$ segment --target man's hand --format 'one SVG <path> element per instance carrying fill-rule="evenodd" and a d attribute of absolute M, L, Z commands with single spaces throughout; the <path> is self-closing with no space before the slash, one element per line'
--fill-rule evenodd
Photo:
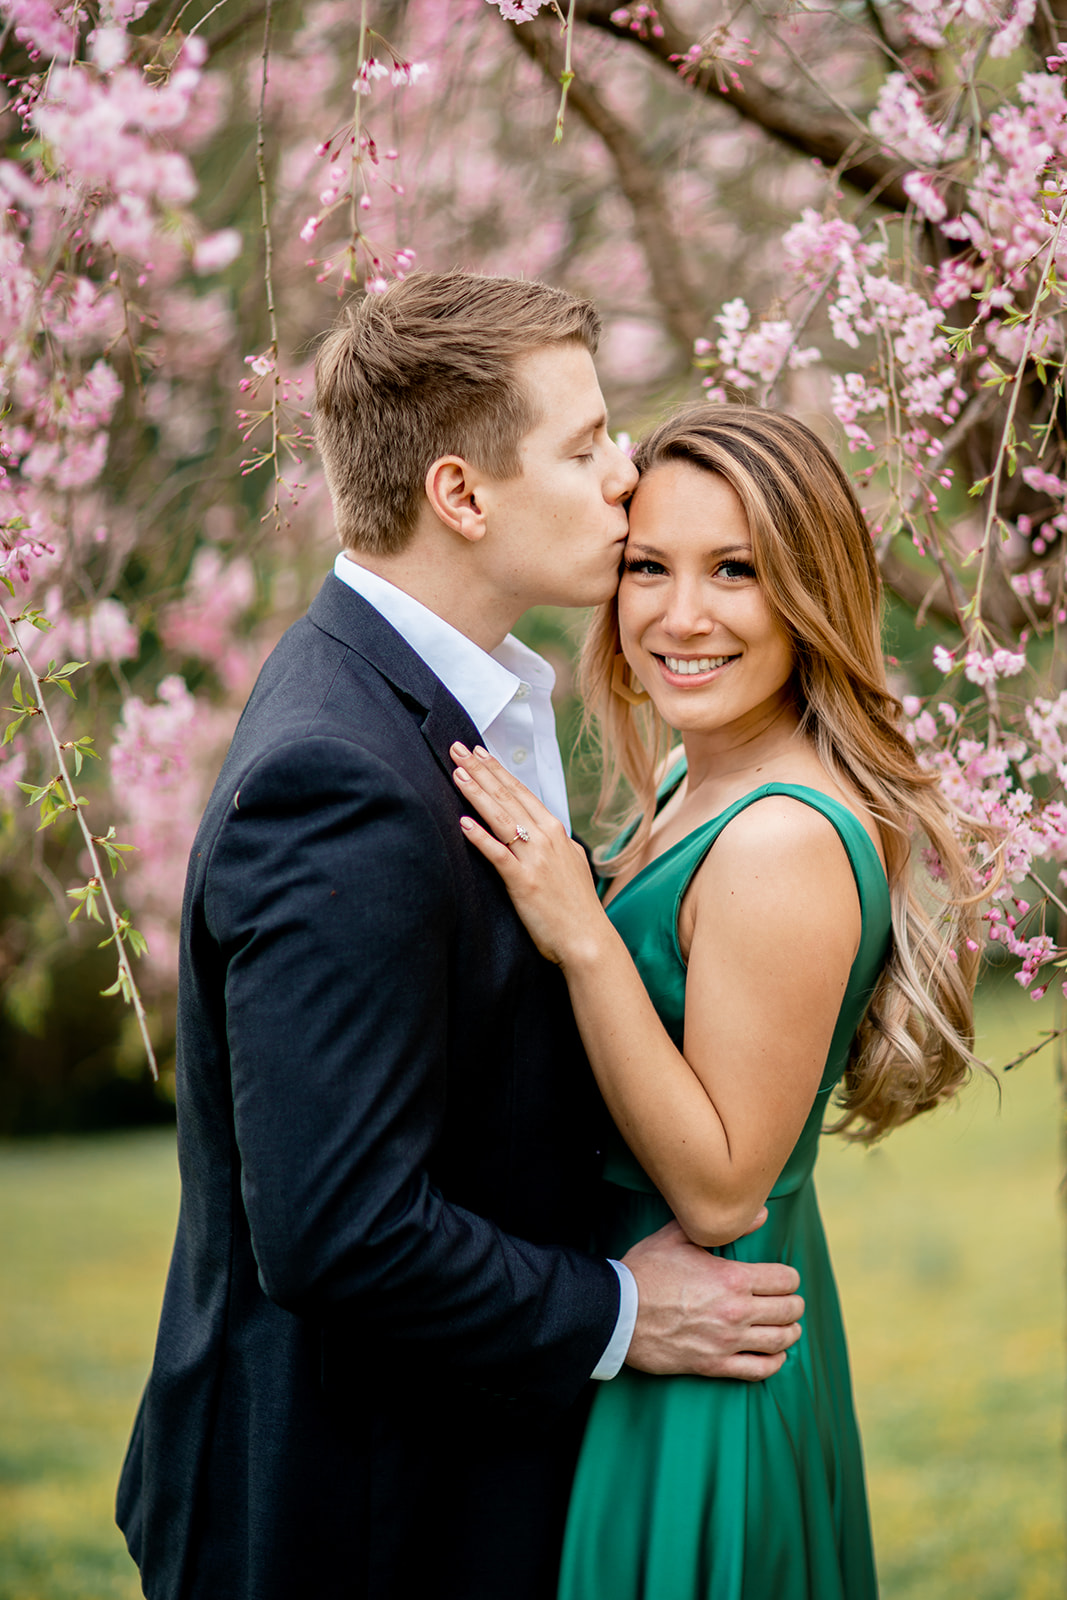
<path fill-rule="evenodd" d="M 796 1270 L 784 1264 L 735 1262 L 712 1255 L 690 1242 L 676 1220 L 634 1245 L 622 1259 L 637 1281 L 639 1300 L 637 1321 L 626 1364 L 654 1374 L 689 1374 L 759 1381 L 777 1372 L 784 1363 L 786 1350 L 800 1338 L 804 1303 L 797 1291 L 800 1280 Z"/>

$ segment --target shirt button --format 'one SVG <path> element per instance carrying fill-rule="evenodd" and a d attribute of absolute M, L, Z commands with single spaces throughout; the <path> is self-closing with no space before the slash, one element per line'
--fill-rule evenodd
<path fill-rule="evenodd" d="M 521 682 L 515 692 L 513 697 L 515 701 L 522 702 L 528 699 L 531 692 L 531 686 L 525 682 Z"/>
<path fill-rule="evenodd" d="M 525 762 L 528 756 L 528 752 L 525 748 L 519 747 L 513 751 L 513 760 L 515 764 L 520 765 Z"/>

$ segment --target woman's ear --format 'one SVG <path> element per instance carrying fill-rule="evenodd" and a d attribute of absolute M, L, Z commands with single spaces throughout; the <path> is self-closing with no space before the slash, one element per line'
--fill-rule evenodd
<path fill-rule="evenodd" d="M 485 515 L 480 506 L 475 472 L 465 460 L 456 456 L 447 456 L 435 460 L 428 469 L 425 480 L 425 492 L 430 505 L 438 519 L 447 527 L 472 543 L 481 540 L 486 532 Z"/>

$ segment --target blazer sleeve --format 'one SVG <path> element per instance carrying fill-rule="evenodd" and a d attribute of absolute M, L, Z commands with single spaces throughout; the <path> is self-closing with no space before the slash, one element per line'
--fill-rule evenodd
<path fill-rule="evenodd" d="M 620 1299 L 612 1266 L 573 1249 L 536 1247 L 448 1200 L 431 1184 L 426 1171 L 445 1111 L 447 1042 L 457 1023 L 449 1010 L 449 947 L 456 925 L 455 890 L 437 819 L 418 794 L 383 763 L 341 738 L 321 736 L 294 741 L 270 753 L 246 774 L 217 831 L 205 874 L 206 925 L 225 968 L 225 1013 L 241 1186 L 260 1283 L 268 1298 L 297 1315 L 349 1319 L 378 1338 L 493 1391 L 568 1402 L 594 1368 L 612 1334 Z"/>

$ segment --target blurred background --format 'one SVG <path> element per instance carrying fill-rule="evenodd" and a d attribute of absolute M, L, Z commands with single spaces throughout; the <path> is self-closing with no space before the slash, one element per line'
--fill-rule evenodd
<path fill-rule="evenodd" d="M 0 748 L 0 1600 L 110 1600 L 139 1590 L 110 1514 L 113 1488 L 152 1346 L 177 1204 L 173 1117 L 175 939 L 188 843 L 239 711 L 267 651 L 316 591 L 336 551 L 324 486 L 304 439 L 314 342 L 354 282 L 416 263 L 540 277 L 596 299 L 606 323 L 599 365 L 615 428 L 634 436 L 705 381 L 693 342 L 717 337 L 716 311 L 735 296 L 779 310 L 783 232 L 806 207 L 842 208 L 880 238 L 902 196 L 899 170 L 872 156 L 856 133 L 890 61 L 903 58 L 936 89 L 953 79 L 952 49 L 906 39 L 894 4 L 791 7 L 779 17 L 758 5 L 578 6 L 574 81 L 562 144 L 552 144 L 561 62 L 558 27 L 513 26 L 487 0 L 280 0 L 259 2 L 68 7 L 73 28 L 132 18 L 133 63 L 163 83 L 190 36 L 207 47 L 204 68 L 167 140 L 196 178 L 189 210 L 159 200 L 149 261 L 120 251 L 85 268 L 120 305 L 126 336 L 105 351 L 122 385 L 106 424 L 106 465 L 73 489 L 43 474 L 57 534 L 34 568 L 33 597 L 59 625 L 34 659 L 92 658 L 60 730 L 69 738 L 92 730 L 103 760 L 82 775 L 95 823 L 137 846 L 115 889 L 150 946 L 139 973 L 161 1074 L 152 1081 L 133 1017 L 118 998 L 100 999 L 115 970 L 96 930 L 70 924 L 66 888 L 86 872 L 74 830 L 28 827 L 20 781 L 44 782 L 50 757 L 28 735 Z M 867 1153 L 826 1140 L 820 1184 L 850 1332 L 886 1600 L 1051 1600 L 1066 1591 L 1063 1525 L 1063 1099 L 1055 1042 L 1005 1075 L 1001 1069 L 1062 1025 L 1053 986 L 1035 1002 L 993 961 L 980 984 L 980 1044 L 999 1082 L 978 1080 L 960 1100 Z M 950 585 L 933 587 L 907 538 L 886 549 L 886 644 L 898 692 L 925 700 L 943 688 L 931 651 L 958 638 Z M 573 663 L 584 619 L 545 609 L 526 618 L 522 637 L 552 659 L 577 827 L 594 837 L 597 755 L 581 732 Z M 363 118 L 374 160 L 361 200 L 340 205 L 362 18 L 393 76 Z M 845 452 L 829 403 L 836 361 L 779 365 L 766 392 Z M 1042 5 L 1014 57 L 985 61 L 982 93 L 994 97 L 1055 45 L 1061 5 Z M 18 4 L 3 0 L 0 67 L 14 84 L 37 69 Z M 7 162 L 44 160 L 16 112 L 14 89 L 0 118 Z M 940 515 L 966 533 L 976 511 L 963 486 L 946 489 Z M 703 41 L 700 71 L 679 75 L 671 31 Z M 1049 640 L 1035 637 L 1031 657 L 1053 690 L 1065 671 Z M 266 460 L 271 401 L 293 449 Z M 1026 517 L 1033 493 L 1017 478 L 1007 490 L 1013 515 Z M 264 195 L 273 245 L 270 295 L 264 280 Z M 994 575 L 1008 623 L 1020 625 L 1004 574 Z M 85 337 L 75 353 L 80 371 L 104 345 Z M 825 312 L 812 306 L 804 337 L 825 334 Z M 760 46 L 758 81 L 746 72 L 750 35 Z"/>

